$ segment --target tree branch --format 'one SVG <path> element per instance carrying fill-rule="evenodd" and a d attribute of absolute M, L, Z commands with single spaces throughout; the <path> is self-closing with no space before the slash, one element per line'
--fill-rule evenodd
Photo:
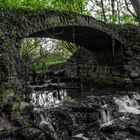
<path fill-rule="evenodd" d="M 125 0 L 125 2 L 127 9 L 132 16 L 137 19 L 138 19 L 138 16 L 133 13 L 129 8 L 129 6 L 127 2 L 127 0 Z"/>

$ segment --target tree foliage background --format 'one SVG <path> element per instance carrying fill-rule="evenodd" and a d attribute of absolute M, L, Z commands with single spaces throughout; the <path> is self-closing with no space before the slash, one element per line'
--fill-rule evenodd
<path fill-rule="evenodd" d="M 123 24 L 127 23 L 136 24 L 138 23 L 138 21 L 140 13 L 139 9 L 140 7 L 140 1 L 138 0 L 0 0 L 0 7 L 3 8 L 25 9 L 35 10 L 50 9 L 74 12 L 82 14 L 91 15 L 100 20 L 107 22 Z"/>

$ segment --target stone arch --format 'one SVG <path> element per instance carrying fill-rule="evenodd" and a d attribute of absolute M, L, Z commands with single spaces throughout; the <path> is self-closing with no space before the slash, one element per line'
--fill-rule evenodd
<path fill-rule="evenodd" d="M 116 45 L 115 48 L 119 48 L 118 50 L 120 51 L 122 47 L 126 49 L 128 44 L 130 45 L 128 39 L 126 38 L 130 35 L 129 34 L 128 30 L 123 26 L 111 25 L 103 23 L 105 22 L 99 21 L 97 20 L 92 17 L 85 16 L 72 13 L 65 12 L 51 11 L 39 11 L 35 12 L 35 11 L 13 10 L 3 10 L 3 14 L 6 17 L 4 21 L 0 23 L 1 27 L 3 27 L 7 32 L 7 34 L 12 41 L 13 42 L 18 39 L 19 40 L 28 37 L 42 37 L 42 36 L 60 39 L 76 43 L 77 44 L 83 46 L 91 51 L 96 52 L 98 56 L 101 56 L 103 59 L 98 62 L 105 61 L 104 57 L 105 55 L 106 58 L 107 54 L 111 54 L 111 56 L 113 56 L 114 48 L 113 49 L 112 44 L 115 42 Z M 106 62 L 110 61 L 111 63 L 108 64 L 113 64 L 110 60 L 114 57 L 112 57 L 108 56 L 106 60 L 108 61 L 101 63 L 101 65 L 106 65 Z M 75 33 L 72 36 L 68 34 L 71 34 L 74 29 Z M 123 68 L 122 63 L 123 65 L 123 59 L 120 61 L 122 62 L 120 67 Z M 65 33 L 59 34 L 64 29 Z M 83 34 L 87 32 L 90 34 L 86 35 Z M 99 52 L 105 52 L 102 57 L 102 53 Z M 4 24 L 8 22 L 10 24 Z M 87 45 L 87 41 L 89 44 L 91 45 Z M 93 43 L 95 47 L 92 46 Z M 128 74 L 125 76 L 128 77 Z M 88 37 L 88 38 L 84 38 L 84 37 Z M 105 40 L 104 42 L 101 40 Z M 105 49 L 103 50 L 101 51 L 101 49 Z M 89 37 L 90 35 L 90 40 Z M 80 38 L 83 37 L 82 39 Z M 76 42 L 73 41 L 78 41 Z"/>
<path fill-rule="evenodd" d="M 126 45 L 125 38 L 121 36 L 120 32 L 119 27 L 111 25 L 106 24 L 103 22 L 97 20 L 92 17 L 84 16 L 76 14 L 64 12 L 48 11 L 34 12 L 20 11 L 16 11 L 15 15 L 17 20 L 15 23 L 18 23 L 14 26 L 15 28 L 15 32 L 11 32 L 11 35 L 15 37 L 16 38 L 20 38 L 20 39 L 28 37 L 47 37 L 64 40 L 67 41 L 72 42 L 84 47 L 89 50 L 94 51 L 95 51 L 95 47 L 98 52 L 100 55 L 100 50 L 102 50 L 106 51 L 105 56 L 110 53 L 111 54 L 111 50 L 114 50 L 111 47 L 113 43 L 112 43 L 114 40 L 117 45 L 116 44 L 115 49 L 118 44 L 122 46 Z M 109 50 L 110 52 L 106 52 Z M 109 59 L 107 60 L 111 60 L 113 59 Z"/>
<path fill-rule="evenodd" d="M 112 65 L 114 58 L 117 59 L 118 59 L 119 52 L 121 56 L 123 49 L 124 45 L 120 42 L 111 36 L 97 29 L 92 28 L 83 26 L 63 26 L 61 27 L 51 28 L 30 34 L 29 37 L 47 37 L 62 40 L 74 43 L 83 47 L 88 50 L 92 52 L 99 58 L 98 61 L 100 64 L 107 65 L 107 64 Z M 120 59 L 119 57 L 119 61 L 121 61 Z M 114 57 L 117 56 L 117 58 Z M 104 59 L 105 58 L 107 59 Z"/>
<path fill-rule="evenodd" d="M 67 13 L 57 13 L 53 12 L 49 14 L 45 12 L 46 13 L 36 13 L 27 15 L 23 15 L 26 17 L 23 21 L 24 22 L 19 25 L 21 26 L 18 30 L 16 36 L 21 39 L 23 38 L 32 37 L 46 37 L 63 40 L 74 43 L 83 47 L 89 50 L 96 56 L 98 65 L 96 69 L 98 70 L 96 71 L 92 71 L 90 75 L 88 73 L 88 76 L 93 76 L 92 78 L 98 80 L 96 79 L 100 79 L 101 82 L 104 78 L 109 83 L 114 84 L 114 76 L 116 78 L 115 82 L 119 82 L 124 78 L 120 78 L 121 72 L 120 67 L 122 68 L 123 61 L 122 60 L 122 52 L 125 45 L 125 39 L 123 39 L 118 35 L 119 33 L 116 27 L 110 26 L 112 25 L 107 25 L 104 23 L 100 21 L 95 20 L 94 18 L 78 15 Z M 91 68 L 92 70 L 91 62 L 89 67 L 89 64 L 87 69 Z M 115 76 L 112 73 L 118 74 Z M 116 61 L 117 60 L 115 63 L 114 59 L 114 57 Z M 85 73 L 85 77 L 87 76 Z"/>
<path fill-rule="evenodd" d="M 98 32 L 100 32 L 100 34 L 106 34 L 106 36 L 110 36 L 117 40 L 123 44 L 125 44 L 125 38 L 121 36 L 121 34 L 119 29 L 117 26 L 113 26 L 97 20 L 92 17 L 84 16 L 81 15 L 63 12 L 50 11 L 46 12 L 47 11 L 44 11 L 40 12 L 32 13 L 27 13 L 25 12 L 21 13 L 20 17 L 17 18 L 19 27 L 15 26 L 16 33 L 12 33 L 16 36 L 22 38 L 30 36 L 34 34 L 35 33 L 40 33 L 43 31 L 52 30 L 52 32 L 56 30 L 61 30 L 64 28 L 70 31 L 71 30 L 72 32 L 73 28 L 77 28 L 84 29 L 85 33 L 87 28 L 93 31 L 94 33 L 94 35 L 96 35 L 95 31 Z M 19 16 L 19 13 L 17 13 L 17 16 Z M 46 34 L 46 36 L 50 36 L 48 35 Z"/>
<path fill-rule="evenodd" d="M 6 15 L 8 15 L 5 22 L 9 22 L 11 26 L 7 26 L 9 37 L 11 37 L 13 42 L 13 40 L 22 39 L 28 37 L 47 37 L 52 38 L 59 39 L 75 43 L 86 48 L 87 49 L 91 51 L 95 51 L 100 55 L 101 50 L 105 52 L 105 57 L 109 54 L 114 55 L 112 51 L 118 50 L 118 46 L 123 46 L 123 47 L 127 45 L 126 40 L 126 38 L 124 38 L 125 28 L 124 30 L 116 25 L 112 25 L 106 24 L 104 22 L 96 20 L 95 18 L 67 12 L 49 11 L 51 10 L 45 11 L 35 11 L 13 10 L 10 10 L 2 12 Z M 116 44 L 113 49 L 112 47 L 113 43 Z M 6 26 L 3 21 L 2 25 Z M 108 58 L 108 60 L 114 60 L 109 58 Z"/>

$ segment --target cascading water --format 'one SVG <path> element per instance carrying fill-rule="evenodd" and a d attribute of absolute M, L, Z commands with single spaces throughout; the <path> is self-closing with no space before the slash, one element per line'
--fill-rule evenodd
<path fill-rule="evenodd" d="M 68 98 L 66 90 L 55 90 L 53 91 L 41 91 L 32 93 L 31 100 L 31 102 L 34 106 L 34 111 L 36 115 L 37 113 L 37 116 L 40 116 L 38 120 L 37 118 L 37 125 L 41 128 L 46 130 L 46 128 L 48 132 L 56 137 L 55 132 L 55 131 L 52 124 L 53 124 L 51 117 L 49 115 L 49 111 L 48 111 L 49 109 L 57 107 L 64 101 Z"/>
<path fill-rule="evenodd" d="M 75 136 L 72 137 L 77 138 L 82 138 L 84 140 L 89 140 L 89 138 L 84 137 L 83 134 L 79 134 Z"/>
<path fill-rule="evenodd" d="M 71 104 L 67 104 L 65 101 L 64 105 L 62 102 L 68 99 L 68 95 L 66 91 L 67 90 L 61 90 L 57 91 L 55 90 L 50 92 L 49 91 L 39 92 L 34 93 L 33 92 L 31 101 L 35 108 L 34 109 L 40 117 L 40 121 L 38 121 L 38 123 L 40 127 L 45 129 L 52 134 L 56 134 L 56 135 L 60 136 L 62 134 L 63 136 L 67 135 L 67 131 L 74 131 L 74 133 L 68 133 L 68 134 L 72 134 L 72 137 L 76 139 L 81 139 L 86 140 L 90 139 L 88 135 L 86 135 L 85 130 L 86 132 L 86 127 L 90 130 L 89 128 L 91 128 L 94 136 L 92 137 L 100 137 L 100 135 L 104 134 L 104 131 L 113 129 L 119 131 L 119 127 L 121 130 L 125 124 L 126 123 L 131 123 L 131 121 L 129 122 L 126 118 L 132 119 L 131 117 L 135 116 L 139 114 L 140 114 L 140 107 L 139 103 L 140 99 L 140 95 L 138 93 L 132 94 L 130 95 L 132 96 L 124 96 L 112 95 L 110 99 L 108 96 L 92 97 L 91 98 L 91 102 L 89 102 L 89 105 L 93 110 L 93 118 L 89 115 L 89 111 L 86 116 L 86 111 L 80 109 L 84 107 L 82 107 L 78 108 L 80 104 L 80 101 L 73 100 L 72 102 L 67 102 Z M 72 105 L 73 101 L 79 104 L 69 109 L 67 107 Z M 64 113 L 62 110 L 62 114 L 56 109 L 62 109 L 60 108 L 66 105 L 69 105 L 65 107 L 64 108 Z M 57 113 L 52 118 L 52 116 L 51 112 L 52 110 Z M 94 118 L 96 115 L 94 114 L 95 109 L 97 112 L 97 116 L 96 121 Z M 103 136 L 104 138 L 112 140 L 112 138 L 106 138 L 109 136 L 107 135 Z M 88 123 L 86 125 L 86 119 L 87 119 L 90 118 Z M 94 119 L 93 120 L 91 124 L 90 119 Z M 129 113 L 133 114 L 135 115 L 129 115 Z M 117 104 L 118 108 L 115 108 Z M 90 121 L 91 125 L 88 124 Z M 92 102 L 93 104 L 93 109 L 92 107 Z M 83 124 L 83 119 L 85 119 Z M 113 114 L 116 113 L 116 116 Z M 129 139 L 131 137 L 129 136 L 128 136 Z M 71 110 L 75 110 L 74 112 Z M 126 126 L 130 126 L 128 125 L 126 124 Z M 62 119 L 58 119 L 61 118 L 62 116 Z M 132 122 L 135 123 L 135 121 Z M 134 126 L 133 123 L 132 126 Z M 127 140 L 127 138 L 126 139 L 123 140 Z M 96 130 L 94 129 L 97 128 Z M 59 134 L 60 131 L 60 135 Z"/>
<path fill-rule="evenodd" d="M 51 91 L 43 91 L 43 92 L 41 91 L 32 93 L 31 102 L 35 107 L 39 107 L 44 108 L 54 107 L 59 106 L 57 105 L 64 101 L 67 96 L 68 98 L 66 90 L 62 90 L 58 91 L 56 90 L 54 91 L 49 92 Z"/>
<path fill-rule="evenodd" d="M 106 125 L 111 125 L 112 124 L 111 115 L 110 111 L 107 104 L 103 105 L 101 108 L 101 112 L 100 110 L 101 114 L 101 127 L 108 126 Z"/>
<path fill-rule="evenodd" d="M 106 110 L 101 110 L 102 119 L 101 120 L 102 123 L 101 126 L 111 125 L 112 123 L 110 114 L 109 110 L 104 111 Z"/>
<path fill-rule="evenodd" d="M 114 100 L 115 102 L 118 106 L 118 111 L 121 112 L 126 112 L 136 114 L 140 114 L 140 106 L 137 100 L 140 99 L 140 96 L 138 94 L 134 94 L 131 98 L 129 96 L 125 96 L 122 98 L 115 98 L 114 96 Z"/>
<path fill-rule="evenodd" d="M 140 101 L 140 96 L 137 92 L 132 95 L 130 96 L 132 97 L 127 96 L 119 97 L 114 97 L 114 101 L 116 105 L 117 103 L 118 108 L 118 112 L 120 112 L 124 113 L 124 116 L 119 118 L 123 119 L 127 119 L 126 117 L 126 113 L 138 114 L 140 114 L 140 106 L 138 102 L 139 99 Z M 100 123 L 101 121 L 101 127 L 107 126 L 112 124 L 115 119 L 113 119 L 112 115 L 111 117 L 111 112 L 107 104 L 104 104 L 101 108 L 101 118 Z"/>

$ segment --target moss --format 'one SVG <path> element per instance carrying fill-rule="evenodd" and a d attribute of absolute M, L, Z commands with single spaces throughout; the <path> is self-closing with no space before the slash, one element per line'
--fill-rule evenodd
<path fill-rule="evenodd" d="M 4 30 L 0 28 L 0 38 L 5 36 L 5 31 Z"/>
<path fill-rule="evenodd" d="M 13 104 L 12 109 L 14 111 L 19 109 L 19 107 L 20 103 L 15 101 Z"/>
<path fill-rule="evenodd" d="M 16 120 L 20 120 L 21 116 L 19 111 L 15 110 L 17 111 L 13 111 L 11 114 L 11 119 L 12 121 Z"/>
<path fill-rule="evenodd" d="M 105 78 L 107 79 L 99 78 L 99 82 L 103 83 L 101 84 L 109 85 L 113 85 L 114 83 L 113 79 L 111 79 L 107 78 L 109 79 Z"/>
<path fill-rule="evenodd" d="M 124 80 L 124 78 L 116 77 L 114 77 L 114 81 L 119 82 L 123 82 Z"/>
<path fill-rule="evenodd" d="M 87 76 L 87 80 L 91 80 L 95 82 L 96 83 L 107 85 L 108 85 L 123 84 L 124 82 L 124 78 L 119 77 L 111 75 L 102 75 L 92 74 L 92 76 L 88 77 Z"/>
<path fill-rule="evenodd" d="M 110 74 L 117 76 L 121 75 L 120 74 L 120 72 L 118 71 L 112 71 L 112 73 Z"/>
<path fill-rule="evenodd" d="M 20 113 L 25 114 L 27 114 L 32 108 L 32 106 L 28 103 L 23 101 L 23 102 L 20 103 L 20 108 L 19 106 Z"/>
<path fill-rule="evenodd" d="M 105 77 L 107 76 L 103 75 L 98 76 L 100 75 L 97 76 L 96 74 L 94 75 L 91 76 L 93 77 L 89 77 L 88 80 L 91 80 L 96 83 L 100 84 L 109 85 L 113 85 L 114 83 L 115 82 L 111 79 Z"/>

